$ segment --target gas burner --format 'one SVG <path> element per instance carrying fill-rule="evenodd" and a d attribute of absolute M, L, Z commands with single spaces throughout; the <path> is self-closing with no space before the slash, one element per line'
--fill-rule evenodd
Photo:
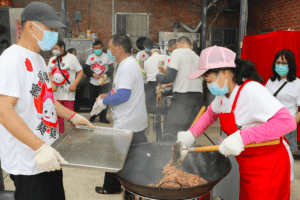
<path fill-rule="evenodd" d="M 134 193 L 130 191 L 123 186 L 122 187 L 122 196 L 123 200 L 162 200 L 160 199 L 156 199 L 149 197 L 145 197 Z M 185 200 L 221 200 L 221 198 L 211 198 L 212 192 L 210 192 L 206 194 L 199 197 L 192 198 L 188 199 L 182 199 Z"/>

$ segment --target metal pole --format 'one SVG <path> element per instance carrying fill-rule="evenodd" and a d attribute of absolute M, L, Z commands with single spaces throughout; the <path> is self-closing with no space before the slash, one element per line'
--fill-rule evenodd
<path fill-rule="evenodd" d="M 239 33 L 238 50 L 238 57 L 241 58 L 241 51 L 243 39 L 245 35 L 246 25 L 246 17 L 248 4 L 248 0 L 241 0 L 240 3 L 240 16 Z"/>
<path fill-rule="evenodd" d="M 61 17 L 60 15 L 61 19 L 61 22 L 64 24 L 66 24 L 66 0 L 61 0 Z M 67 36 L 67 29 L 65 28 L 61 28 L 61 36 L 62 38 L 66 38 Z"/>
<path fill-rule="evenodd" d="M 201 50 L 202 50 L 206 48 L 206 33 L 207 17 L 207 0 L 202 0 L 202 15 L 201 20 L 202 24 L 201 31 Z"/>

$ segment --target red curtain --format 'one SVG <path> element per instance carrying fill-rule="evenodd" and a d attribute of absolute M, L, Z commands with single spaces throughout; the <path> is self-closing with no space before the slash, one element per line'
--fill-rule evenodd
<path fill-rule="evenodd" d="M 294 53 L 297 67 L 297 75 L 299 78 L 300 72 L 300 41 L 300 31 L 277 31 L 279 32 L 274 32 L 266 34 L 249 36 L 245 36 L 244 38 L 242 51 L 241 58 L 244 59 L 250 60 L 256 65 L 258 73 L 264 78 L 265 84 L 269 80 L 272 73 L 272 65 L 274 58 L 278 51 L 285 49 L 289 49 Z M 300 125 L 299 123 L 297 129 L 298 137 L 297 137 L 300 142 Z"/>

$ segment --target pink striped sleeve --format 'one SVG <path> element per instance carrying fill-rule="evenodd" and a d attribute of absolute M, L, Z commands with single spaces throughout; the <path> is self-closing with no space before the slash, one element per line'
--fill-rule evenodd
<path fill-rule="evenodd" d="M 290 132 L 295 130 L 298 127 L 294 118 L 289 112 L 286 108 L 281 109 L 275 113 L 275 115 L 266 122 L 258 126 L 252 127 L 250 127 L 246 129 L 241 130 L 241 136 L 244 144 L 246 145 L 255 143 L 259 143 L 276 139 L 281 137 Z"/>
<path fill-rule="evenodd" d="M 219 115 L 213 112 L 211 105 L 210 105 L 207 110 L 198 120 L 193 126 L 193 127 L 189 129 L 190 131 L 199 137 L 209 126 L 217 120 Z"/>

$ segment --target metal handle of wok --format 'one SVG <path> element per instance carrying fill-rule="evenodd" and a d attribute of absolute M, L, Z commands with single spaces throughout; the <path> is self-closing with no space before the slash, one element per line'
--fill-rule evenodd
<path fill-rule="evenodd" d="M 172 181 L 165 181 L 161 183 L 159 187 L 159 192 L 161 190 L 161 186 L 166 183 L 171 182 L 179 184 L 181 187 L 181 191 L 183 191 L 183 187 L 182 184 L 174 180 Z"/>

